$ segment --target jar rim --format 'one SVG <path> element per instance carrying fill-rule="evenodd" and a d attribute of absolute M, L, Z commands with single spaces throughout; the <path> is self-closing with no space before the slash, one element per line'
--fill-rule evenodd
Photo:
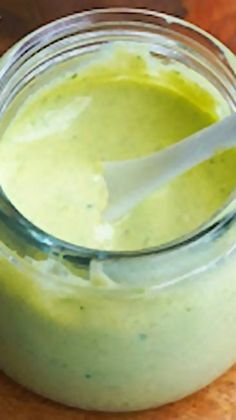
<path fill-rule="evenodd" d="M 30 238 L 33 239 L 38 248 L 46 250 L 46 253 L 65 255 L 70 256 L 74 259 L 88 263 L 94 259 L 108 259 L 140 257 L 161 254 L 189 246 L 200 240 L 220 232 L 228 225 L 229 221 L 236 219 L 236 198 L 232 197 L 219 209 L 215 213 L 208 221 L 204 222 L 201 226 L 185 235 L 174 240 L 154 247 L 131 251 L 112 251 L 89 248 L 70 243 L 55 237 L 39 228 L 27 219 L 18 211 L 6 196 L 2 190 L 0 190 L 0 197 L 4 202 L 8 213 L 15 223 L 20 232 L 25 231 Z M 84 30 L 88 29 L 93 22 L 92 19 L 95 16 L 107 17 L 109 14 L 122 15 L 122 14 L 139 16 L 139 23 L 142 23 L 142 17 L 150 17 L 156 19 L 167 25 L 178 25 L 199 35 L 216 47 L 220 54 L 226 61 L 232 71 L 233 71 L 229 57 L 234 54 L 218 40 L 200 28 L 192 24 L 174 16 L 146 9 L 139 8 L 113 7 L 111 8 L 98 8 L 77 13 L 61 18 L 42 26 L 24 37 L 6 52 L 1 59 L 0 74 L 0 93 L 1 91 L 1 77 L 7 72 L 11 62 L 17 59 L 21 49 L 29 49 L 39 38 L 54 32 L 60 31 L 68 22 L 71 25 L 77 25 L 82 24 Z M 236 81 L 235 73 L 233 73 Z"/>

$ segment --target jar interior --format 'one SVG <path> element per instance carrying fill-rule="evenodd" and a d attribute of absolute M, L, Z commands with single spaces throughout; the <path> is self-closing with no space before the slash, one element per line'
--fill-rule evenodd
<path fill-rule="evenodd" d="M 2 76 L 2 99 L 1 110 L 2 116 L 1 135 L 3 136 L 13 118 L 27 100 L 43 87 L 52 83 L 63 74 L 74 74 L 78 66 L 85 67 L 94 60 L 94 57 L 100 56 L 106 48 L 112 45 L 130 44 L 139 48 L 147 48 L 152 59 L 162 63 L 166 66 L 182 66 L 189 69 L 200 78 L 205 79 L 217 95 L 222 98 L 223 108 L 221 117 L 235 110 L 235 90 L 233 82 L 234 77 L 230 69 L 214 52 L 205 45 L 201 44 L 193 37 L 187 37 L 185 33 L 176 32 L 176 24 L 174 28 L 159 27 L 150 23 L 146 24 L 121 22 L 111 22 L 106 24 L 95 23 L 90 31 L 82 31 L 61 37 L 56 33 L 47 40 L 43 39 L 39 45 L 34 42 L 27 48 L 23 48 L 15 61 L 13 59 L 7 70 Z M 9 201 L 3 196 L 5 206 L 3 212 L 10 214 L 9 220 L 11 224 L 15 217 L 16 225 L 20 226 L 19 217 L 23 226 L 29 225 L 28 231 L 32 237 L 32 231 L 37 242 L 42 237 L 44 243 L 53 243 L 56 235 L 42 229 L 38 229 L 21 215 Z M 161 242 L 127 250 L 133 252 L 143 249 L 152 249 L 158 245 L 165 245 L 173 240 L 181 241 L 182 235 Z M 123 252 L 128 249 L 119 248 L 111 251 Z M 183 233 L 192 236 L 196 229 Z M 59 238 L 59 244 L 63 242 L 63 238 Z M 92 245 L 84 248 L 93 249 Z M 209 222 L 208 218 L 201 223 Z M 234 184 L 227 195 L 233 190 Z M 201 224 L 195 228 L 201 229 Z M 103 252 L 110 251 L 105 248 Z M 66 239 L 66 242 L 74 243 Z M 7 60 L 10 61 L 11 54 Z M 46 241 L 44 235 L 48 236 Z"/>

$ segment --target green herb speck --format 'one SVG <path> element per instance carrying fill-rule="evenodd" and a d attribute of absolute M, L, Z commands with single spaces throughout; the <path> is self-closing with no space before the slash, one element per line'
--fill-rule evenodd
<path fill-rule="evenodd" d="M 139 336 L 140 340 L 142 340 L 142 341 L 147 339 L 147 334 L 143 333 L 140 333 Z"/>

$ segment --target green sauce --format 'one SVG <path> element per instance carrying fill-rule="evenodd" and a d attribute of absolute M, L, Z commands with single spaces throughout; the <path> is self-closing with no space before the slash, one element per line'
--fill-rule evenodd
<path fill-rule="evenodd" d="M 63 240 L 87 247 L 114 250 L 131 250 L 155 246 L 174 239 L 196 228 L 210 217 L 222 204 L 236 183 L 235 161 L 236 153 L 231 151 L 217 156 L 178 178 L 146 199 L 124 218 L 113 224 L 104 223 L 102 217 L 107 201 L 107 191 L 102 174 L 101 161 L 125 159 L 148 155 L 167 146 L 216 121 L 220 117 L 217 113 L 217 100 L 202 86 L 182 75 L 174 69 L 151 71 L 144 56 L 120 49 L 112 52 L 99 61 L 94 61 L 73 74 L 68 74 L 34 94 L 23 106 L 7 130 L 1 143 L 0 154 L 1 159 L 0 178 L 4 190 L 17 209 L 28 219 L 43 230 Z"/>
<path fill-rule="evenodd" d="M 235 362 L 236 344 L 236 310 L 235 255 L 230 249 L 231 239 L 235 244 L 236 228 L 232 227 L 220 236 L 215 235 L 174 251 L 136 258 L 94 260 L 83 270 L 49 254 L 45 259 L 30 258 L 27 250 L 19 255 L 1 242 L 0 249 L 0 368 L 18 382 L 44 396 L 68 405 L 93 410 L 123 411 L 143 409 L 175 401 L 207 385 Z M 220 154 L 175 180 L 145 200 L 123 219 L 112 225 L 104 224 L 102 216 L 107 200 L 107 193 L 102 174 L 101 164 L 103 160 L 124 159 L 151 154 L 214 122 L 230 112 L 224 100 L 209 82 L 182 66 L 163 63 L 138 48 L 111 47 L 88 62 L 81 60 L 70 70 L 58 74 L 42 88 L 35 86 L 35 91 L 19 108 L 3 136 L 0 145 L 0 180 L 2 188 L 18 210 L 37 226 L 62 239 L 84 246 L 118 250 L 129 250 L 157 245 L 191 231 L 209 218 L 222 204 L 236 184 L 235 151 Z"/>

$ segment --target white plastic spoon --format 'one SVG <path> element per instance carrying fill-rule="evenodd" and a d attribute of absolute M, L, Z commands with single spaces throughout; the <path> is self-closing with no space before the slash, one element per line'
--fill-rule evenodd
<path fill-rule="evenodd" d="M 122 217 L 146 197 L 159 188 L 190 169 L 213 156 L 216 152 L 232 148 L 236 146 L 236 113 L 233 114 L 214 124 L 196 133 L 172 146 L 168 147 L 161 151 L 143 158 L 122 161 L 104 162 L 104 177 L 107 185 L 109 197 L 107 207 L 104 213 L 104 219 L 111 222 Z"/>

